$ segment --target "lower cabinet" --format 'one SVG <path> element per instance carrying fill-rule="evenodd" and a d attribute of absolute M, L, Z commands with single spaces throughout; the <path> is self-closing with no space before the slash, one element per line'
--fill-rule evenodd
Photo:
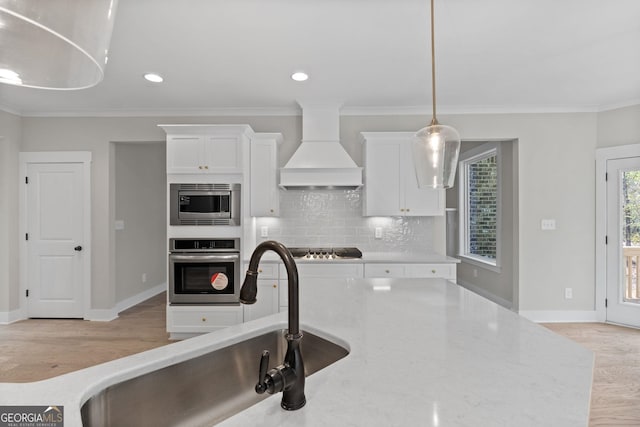
<path fill-rule="evenodd" d="M 257 302 L 251 305 L 171 305 L 167 307 L 167 329 L 172 339 L 179 339 L 213 331 L 288 310 L 288 287 L 287 274 L 283 264 L 278 261 L 259 264 L 257 287 Z M 306 278 L 379 278 L 383 277 L 396 278 L 442 278 L 450 280 L 456 280 L 456 264 L 450 263 L 322 263 L 298 263 L 299 286 L 304 287 Z"/>
<path fill-rule="evenodd" d="M 364 265 L 364 278 L 379 278 L 383 277 L 396 278 L 442 278 L 450 280 L 456 280 L 456 264 L 452 263 L 427 264 L 413 263 L 370 263 Z"/>
<path fill-rule="evenodd" d="M 206 306 L 200 305 L 195 306 L 187 305 L 169 305 L 167 308 L 167 329 L 172 339 L 177 339 L 186 338 L 198 334 L 207 333 L 243 322 L 243 307 L 240 305 L 210 305 Z"/>
<path fill-rule="evenodd" d="M 268 315 L 276 313 L 279 311 L 279 290 L 278 279 L 257 279 L 257 299 L 256 303 L 249 305 L 243 305 L 244 315 L 244 320 L 245 322 L 267 316 Z"/>
<path fill-rule="evenodd" d="M 363 278 L 364 267 L 362 263 L 321 263 L 321 260 L 318 264 L 302 263 L 297 264 L 300 286 L 304 286 L 304 280 L 310 278 Z M 288 308 L 288 287 L 286 270 L 283 265 L 280 265 L 280 270 L 279 274 L 280 280 L 280 292 L 279 299 L 280 311 L 286 311 Z"/>

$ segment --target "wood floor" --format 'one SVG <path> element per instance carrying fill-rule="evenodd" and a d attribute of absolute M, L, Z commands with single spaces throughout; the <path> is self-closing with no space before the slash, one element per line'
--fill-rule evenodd
<path fill-rule="evenodd" d="M 595 361 L 592 390 L 590 418 L 589 426 L 640 426 L 640 330 L 607 324 L 593 323 L 566 323 L 562 324 L 544 324 L 547 328 L 576 342 L 595 352 Z"/>
<path fill-rule="evenodd" d="M 111 322 L 92 322 L 80 320 L 32 319 L 0 326 L 0 382 L 27 382 L 45 379 L 171 343 L 165 329 L 165 294 L 161 294 L 120 314 L 119 318 Z M 640 426 L 640 330 L 599 323 L 567 323 L 563 324 L 543 324 L 548 328 L 592 350 L 596 354 L 589 426 Z"/>
<path fill-rule="evenodd" d="M 30 319 L 7 325 L 0 325 L 0 382 L 27 382 L 45 379 L 126 356 L 171 343 L 166 332 L 165 314 L 166 294 L 162 293 L 120 314 L 119 318 L 110 322 L 96 322 L 66 319 Z"/>

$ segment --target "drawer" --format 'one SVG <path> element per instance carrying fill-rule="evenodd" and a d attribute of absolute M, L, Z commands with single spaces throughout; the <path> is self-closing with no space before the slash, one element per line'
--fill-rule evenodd
<path fill-rule="evenodd" d="M 379 264 L 365 264 L 364 277 L 367 278 L 376 278 L 385 277 L 396 278 L 405 277 L 406 273 L 406 264 Z"/>
<path fill-rule="evenodd" d="M 443 278 L 452 280 L 456 280 L 456 264 L 445 263 L 447 264 L 411 264 L 407 265 L 407 277 Z"/>
<path fill-rule="evenodd" d="M 319 263 L 296 263 L 300 280 L 307 277 L 320 278 L 363 278 L 363 264 L 333 263 L 319 261 Z M 280 274 L 283 279 L 287 277 L 284 265 L 280 265 Z"/>
<path fill-rule="evenodd" d="M 239 305 L 235 306 L 220 306 L 203 308 L 202 306 L 193 307 L 169 306 L 167 310 L 167 332 L 173 332 L 196 333 L 211 331 L 233 325 L 243 323 L 243 307 Z"/>

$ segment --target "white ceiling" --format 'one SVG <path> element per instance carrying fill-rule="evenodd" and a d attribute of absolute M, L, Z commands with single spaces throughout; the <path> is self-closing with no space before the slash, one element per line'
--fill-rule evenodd
<path fill-rule="evenodd" d="M 298 112 L 296 101 L 342 103 L 344 112 L 430 112 L 429 0 L 119 0 L 108 65 L 103 82 L 93 88 L 75 91 L 50 91 L 0 85 L 0 108 L 24 115 L 36 115 L 237 114 Z M 640 103 L 640 0 L 436 0 L 436 42 L 438 112 L 473 112 L 596 111 Z M 143 73 L 154 71 L 166 77 L 162 86 L 143 81 Z M 288 77 L 299 69 L 310 73 L 309 81 L 297 84 Z"/>

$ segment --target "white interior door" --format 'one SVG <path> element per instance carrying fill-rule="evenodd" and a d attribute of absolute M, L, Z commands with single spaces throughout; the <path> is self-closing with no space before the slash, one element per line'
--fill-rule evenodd
<path fill-rule="evenodd" d="M 611 159 L 607 161 L 607 231 L 606 316 L 607 321 L 631 326 L 640 327 L 640 156 L 620 159 Z"/>
<path fill-rule="evenodd" d="M 26 200 L 26 236 L 27 258 L 26 262 L 27 310 L 28 317 L 67 318 L 84 318 L 84 270 L 88 261 L 85 248 L 85 200 L 84 165 L 80 163 L 27 163 Z"/>

